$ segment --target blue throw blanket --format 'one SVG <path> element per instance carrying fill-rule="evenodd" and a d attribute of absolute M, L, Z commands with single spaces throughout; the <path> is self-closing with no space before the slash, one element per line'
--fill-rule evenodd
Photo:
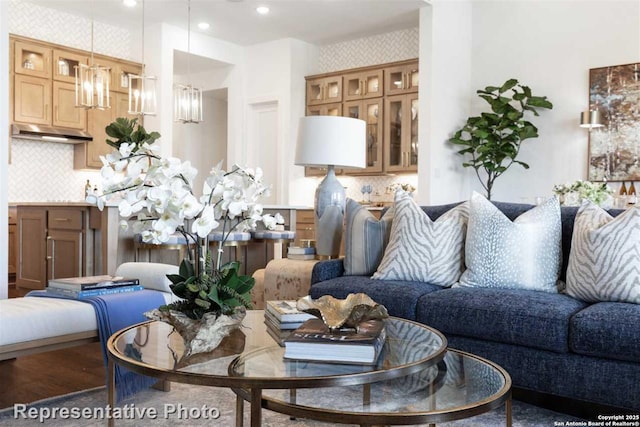
<path fill-rule="evenodd" d="M 121 329 L 146 320 L 143 313 L 166 303 L 160 291 L 142 290 L 140 291 L 112 294 L 86 298 L 76 300 L 91 304 L 95 310 L 105 367 L 107 363 L 107 342 L 110 336 Z M 148 388 L 159 380 L 134 373 L 116 364 L 115 369 L 115 377 L 117 394 L 116 398 L 117 402 L 130 396 L 145 388 Z M 27 296 L 74 299 L 49 293 L 45 291 L 32 291 Z"/>

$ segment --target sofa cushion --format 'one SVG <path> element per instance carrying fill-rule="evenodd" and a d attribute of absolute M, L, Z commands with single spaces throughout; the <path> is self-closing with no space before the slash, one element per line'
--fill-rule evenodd
<path fill-rule="evenodd" d="M 365 293 L 378 303 L 386 307 L 390 315 L 412 320 L 416 320 L 416 304 L 421 296 L 442 288 L 421 282 L 401 281 L 382 281 L 360 276 L 343 276 L 334 279 L 313 284 L 310 291 L 310 296 L 315 299 L 327 294 L 343 300 L 349 293 Z"/>
<path fill-rule="evenodd" d="M 580 311 L 573 316 L 570 323 L 570 348 L 573 352 L 585 355 L 636 362 L 640 362 L 640 305 L 627 303 L 603 302 L 594 304 Z"/>
<path fill-rule="evenodd" d="M 417 320 L 444 333 L 536 348 L 563 353 L 569 351 L 569 321 L 572 315 L 588 305 L 565 295 L 525 290 L 494 289 L 486 288 L 452 288 L 424 295 L 419 299 L 417 307 Z"/>
<path fill-rule="evenodd" d="M 597 205 L 589 201 L 584 201 L 576 216 L 572 241 L 572 246 L 567 273 L 567 294 L 588 302 L 609 301 L 627 302 L 640 304 L 640 208 L 634 207 L 614 218 Z"/>
<path fill-rule="evenodd" d="M 558 289 L 558 279 L 562 262 L 561 255 L 561 221 L 559 201 L 554 197 L 522 214 L 512 221 L 482 195 L 474 192 L 472 197 L 467 236 L 465 247 L 465 259 L 467 270 L 463 273 L 457 286 L 468 287 L 518 289 L 536 290 L 555 293 Z"/>
<path fill-rule="evenodd" d="M 389 239 L 394 213 L 394 207 L 387 210 L 378 221 L 364 206 L 352 199 L 347 199 L 345 221 L 345 254 L 344 263 L 345 275 L 363 275 L 370 276 L 375 272 L 382 258 Z"/>
<path fill-rule="evenodd" d="M 391 235 L 382 260 L 373 278 L 383 280 L 399 280 L 420 281 L 444 287 L 448 287 L 457 282 L 464 269 L 464 247 L 467 225 L 469 203 L 462 203 L 441 216 L 433 222 L 414 201 L 408 193 L 397 191 L 395 198 L 395 216 L 391 229 Z"/>

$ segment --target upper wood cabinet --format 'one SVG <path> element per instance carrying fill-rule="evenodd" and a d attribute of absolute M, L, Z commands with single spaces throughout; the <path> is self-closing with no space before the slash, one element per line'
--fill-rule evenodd
<path fill-rule="evenodd" d="M 306 77 L 307 101 L 306 115 L 338 115 L 366 120 L 366 167 L 362 169 L 345 169 L 343 173 L 351 175 L 376 175 L 390 173 L 417 172 L 418 156 L 418 117 L 419 61 L 415 59 Z M 330 82 L 334 82 L 334 87 L 338 87 L 342 102 L 328 100 L 327 93 L 337 93 L 328 89 Z M 326 174 L 325 169 L 306 167 L 304 176 L 318 176 Z"/>
<path fill-rule="evenodd" d="M 52 49 L 48 47 L 21 41 L 16 41 L 14 47 L 14 72 L 16 73 L 45 78 L 51 78 L 51 65 Z"/>
<path fill-rule="evenodd" d="M 82 55 L 60 49 L 53 49 L 53 79 L 56 80 L 75 84 L 75 79 L 76 67 L 81 64 L 88 65 L 88 58 L 86 55 Z"/>
<path fill-rule="evenodd" d="M 51 105 L 52 99 L 52 87 L 51 80 L 26 75 L 14 74 L 14 99 L 13 106 L 14 114 L 13 121 L 34 124 L 51 125 L 52 111 Z"/>
<path fill-rule="evenodd" d="M 130 75 L 140 75 L 142 72 L 142 66 L 138 64 L 121 63 L 117 63 L 114 71 L 112 68 L 112 90 L 117 91 L 128 94 L 130 83 Z"/>
<path fill-rule="evenodd" d="M 383 96 L 383 91 L 384 87 L 383 82 L 383 69 L 373 69 L 351 74 L 347 74 L 343 76 L 343 100 L 348 101 L 379 97 Z"/>
<path fill-rule="evenodd" d="M 108 154 L 114 149 L 105 142 L 106 136 L 105 127 L 115 120 L 116 116 L 116 108 L 117 102 L 115 102 L 117 94 L 114 93 L 109 96 L 109 101 L 112 108 L 103 110 L 97 109 L 89 110 L 87 116 L 87 130 L 92 136 L 94 140 L 81 144 L 74 145 L 74 169 L 99 168 L 103 166 L 99 156 Z"/>
<path fill-rule="evenodd" d="M 398 94 L 418 92 L 419 86 L 419 76 L 418 61 L 414 61 L 407 64 L 391 67 L 385 69 L 385 95 L 393 95 Z"/>
<path fill-rule="evenodd" d="M 54 110 L 52 122 L 54 126 L 58 126 L 71 128 L 85 130 L 87 125 L 87 113 L 84 109 L 75 107 L 75 84 L 53 81 L 53 100 Z"/>
<path fill-rule="evenodd" d="M 385 171 L 390 172 L 417 172 L 418 158 L 418 95 L 417 94 L 398 95 L 386 97 L 385 102 L 385 138 L 384 143 L 385 151 L 383 155 L 385 160 Z"/>
<path fill-rule="evenodd" d="M 340 102 L 342 101 L 342 76 L 333 76 L 329 77 L 324 77 L 307 80 L 306 89 L 307 105 L 315 105 Z"/>

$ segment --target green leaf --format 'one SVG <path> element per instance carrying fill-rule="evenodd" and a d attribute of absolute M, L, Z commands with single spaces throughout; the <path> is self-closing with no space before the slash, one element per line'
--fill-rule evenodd
<path fill-rule="evenodd" d="M 526 104 L 530 106 L 542 108 L 552 109 L 553 108 L 553 104 L 552 103 L 548 101 L 546 97 L 537 97 L 533 96 L 528 98 Z"/>
<path fill-rule="evenodd" d="M 211 303 L 208 301 L 198 298 L 196 298 L 194 302 L 199 306 L 205 309 L 209 309 L 211 307 Z"/>
<path fill-rule="evenodd" d="M 179 269 L 179 275 L 186 279 L 190 277 L 195 276 L 195 271 L 194 267 L 192 263 L 185 259 L 181 263 Z"/>
<path fill-rule="evenodd" d="M 490 93 L 493 92 L 500 90 L 500 88 L 495 86 L 487 86 L 485 89 L 485 91 Z M 480 92 L 479 90 L 478 92 Z"/>
<path fill-rule="evenodd" d="M 516 85 L 519 82 L 515 79 L 510 79 L 506 81 L 499 90 L 500 93 L 503 93 L 507 91 Z"/>
<path fill-rule="evenodd" d="M 182 275 L 171 274 L 167 274 L 166 277 L 174 284 L 176 284 L 184 281 L 184 277 L 180 276 Z"/>
<path fill-rule="evenodd" d="M 255 279 L 252 277 L 247 275 L 243 275 L 238 277 L 238 284 L 236 287 L 236 291 L 240 294 L 244 294 L 248 292 L 254 287 L 255 283 Z"/>

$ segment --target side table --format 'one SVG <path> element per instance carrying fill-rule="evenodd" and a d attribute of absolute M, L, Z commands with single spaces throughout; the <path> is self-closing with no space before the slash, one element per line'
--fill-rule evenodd
<path fill-rule="evenodd" d="M 254 308 L 259 309 L 264 308 L 265 301 L 272 300 L 296 300 L 304 296 L 308 295 L 311 283 L 311 276 L 313 268 L 318 261 L 316 260 L 291 260 L 287 258 L 270 260 L 263 272 L 259 270 L 255 272 L 253 276 L 256 280 L 252 293 Z"/>

